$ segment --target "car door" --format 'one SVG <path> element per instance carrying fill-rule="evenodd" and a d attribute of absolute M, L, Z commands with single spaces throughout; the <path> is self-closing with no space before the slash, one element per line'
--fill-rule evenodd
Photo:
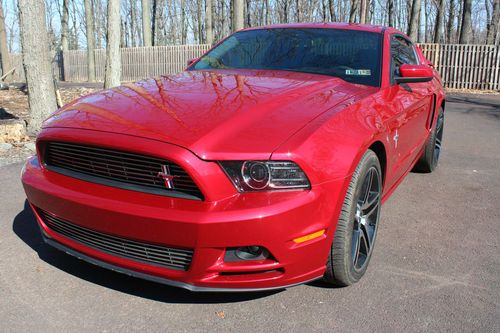
<path fill-rule="evenodd" d="M 419 60 L 414 46 L 408 39 L 401 35 L 393 34 L 391 37 L 391 65 L 390 70 L 391 82 L 389 106 L 393 108 L 395 115 L 390 125 L 391 131 L 389 140 L 393 146 L 394 155 L 392 153 L 394 171 L 392 170 L 396 180 L 407 171 L 418 156 L 419 152 L 429 133 L 428 124 L 429 113 L 432 107 L 432 94 L 428 82 L 396 84 L 394 78 L 399 75 L 399 67 L 403 64 L 419 64 Z"/>

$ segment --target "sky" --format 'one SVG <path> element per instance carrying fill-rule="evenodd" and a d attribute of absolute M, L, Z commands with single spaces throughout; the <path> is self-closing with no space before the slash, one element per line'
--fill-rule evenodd
<path fill-rule="evenodd" d="M 12 53 L 19 53 L 20 51 L 19 28 L 16 13 L 17 0 L 1 0 L 3 3 L 4 12 L 6 20 L 6 27 L 8 35 L 9 45 Z M 47 20 L 50 20 L 56 36 L 59 36 L 60 30 L 60 17 L 58 13 L 58 4 L 62 3 L 62 0 L 46 0 L 47 8 Z M 473 15 L 472 19 L 476 29 L 480 30 L 485 29 L 486 21 L 486 13 L 484 7 L 484 0 L 473 0 Z M 80 47 L 85 48 L 86 40 L 83 29 L 84 25 L 82 23 L 83 17 L 76 16 L 77 25 L 81 26 L 78 37 Z M 83 0 L 72 0 L 81 11 L 83 14 Z M 194 42 L 192 34 L 188 34 L 188 43 L 192 43 Z M 140 0 L 136 0 L 139 8 L 140 8 Z M 425 15 L 425 10 L 423 10 L 421 15 Z M 51 10 L 54 14 L 48 14 Z M 423 19 L 420 21 L 423 23 Z"/>

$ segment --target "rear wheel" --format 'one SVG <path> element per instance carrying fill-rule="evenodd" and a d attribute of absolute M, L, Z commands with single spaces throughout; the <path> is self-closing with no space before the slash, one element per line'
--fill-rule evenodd
<path fill-rule="evenodd" d="M 429 173 L 435 170 L 438 164 L 441 151 L 442 147 L 443 131 L 444 125 L 444 112 L 442 108 L 441 108 L 437 118 L 436 123 L 427 142 L 421 157 L 416 164 L 413 170 L 418 172 L 422 172 Z"/>
<path fill-rule="evenodd" d="M 369 149 L 362 158 L 353 175 L 346 195 L 338 222 L 324 277 L 327 282 L 342 286 L 348 286 L 358 281 L 365 273 L 372 254 L 377 232 L 380 213 L 382 186 L 381 167 L 376 154 Z"/>

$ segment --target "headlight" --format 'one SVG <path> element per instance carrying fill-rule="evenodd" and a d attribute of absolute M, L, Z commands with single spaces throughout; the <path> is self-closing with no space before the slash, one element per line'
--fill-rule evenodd
<path fill-rule="evenodd" d="M 289 161 L 220 161 L 220 165 L 233 183 L 239 192 L 248 191 L 260 191 L 286 189 L 305 189 L 310 188 L 309 180 L 303 171 L 296 163 Z"/>

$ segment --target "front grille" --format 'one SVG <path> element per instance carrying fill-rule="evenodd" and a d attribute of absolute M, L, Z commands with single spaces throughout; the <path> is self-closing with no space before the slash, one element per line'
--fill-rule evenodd
<path fill-rule="evenodd" d="M 47 168 L 60 173 L 87 181 L 133 190 L 190 199 L 203 200 L 203 195 L 190 176 L 179 166 L 169 161 L 154 157 L 99 147 L 76 144 L 65 142 L 47 142 L 42 144 L 44 164 Z M 160 175 L 166 172 L 174 178 L 168 183 Z"/>
<path fill-rule="evenodd" d="M 193 250 L 174 248 L 150 244 L 131 240 L 102 233 L 68 222 L 38 208 L 37 212 L 45 224 L 52 230 L 60 235 L 94 249 L 113 255 L 157 266 L 165 267 L 171 269 L 187 271 L 191 262 L 193 254 Z"/>

